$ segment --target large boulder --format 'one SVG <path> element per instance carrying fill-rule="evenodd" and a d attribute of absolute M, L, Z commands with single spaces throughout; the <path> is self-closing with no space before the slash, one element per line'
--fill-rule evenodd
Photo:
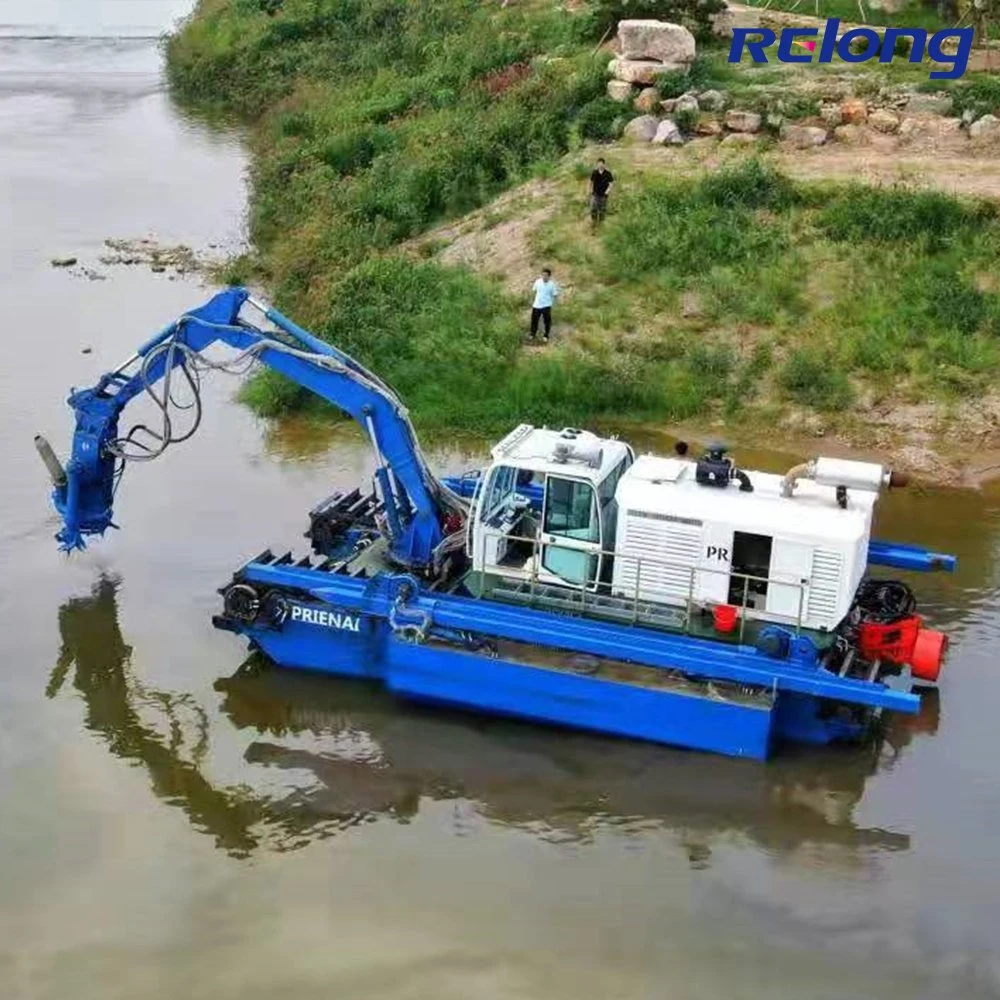
<path fill-rule="evenodd" d="M 781 126 L 780 138 L 793 148 L 800 149 L 806 149 L 822 145 L 827 141 L 827 133 L 825 129 L 820 127 L 789 124 Z"/>
<path fill-rule="evenodd" d="M 621 58 L 615 58 L 609 64 L 609 71 L 613 77 L 621 81 L 646 86 L 654 85 L 661 75 L 670 72 L 685 72 L 688 68 L 688 63 L 674 63 L 644 60 L 636 60 Z"/>
<path fill-rule="evenodd" d="M 723 131 L 722 124 L 715 118 L 708 115 L 702 115 L 695 124 L 694 129 L 695 134 L 701 136 L 720 136 Z"/>
<path fill-rule="evenodd" d="M 866 102 L 860 98 L 854 97 L 844 101 L 840 108 L 842 124 L 851 125 L 863 125 L 867 122 L 868 111 Z"/>
<path fill-rule="evenodd" d="M 725 114 L 725 127 L 733 132 L 752 133 L 759 131 L 761 124 L 761 117 L 758 113 L 745 110 L 733 109 Z"/>
<path fill-rule="evenodd" d="M 986 114 L 977 120 L 969 126 L 969 137 L 975 147 L 993 146 L 1000 143 L 1000 119 L 991 114 Z"/>
<path fill-rule="evenodd" d="M 607 93 L 609 98 L 617 102 L 622 103 L 627 102 L 632 96 L 633 92 L 633 88 L 631 84 L 620 80 L 613 79 L 607 82 Z"/>
<path fill-rule="evenodd" d="M 619 21 L 618 36 L 621 56 L 627 59 L 638 59 L 653 60 L 664 63 L 680 63 L 689 64 L 694 60 L 696 52 L 695 38 L 688 29 L 680 25 L 656 20 L 636 19 Z"/>
<path fill-rule="evenodd" d="M 658 119 L 651 115 L 641 115 L 628 122 L 624 130 L 624 138 L 645 142 L 652 142 L 656 135 L 660 124 Z"/>
<path fill-rule="evenodd" d="M 676 99 L 673 109 L 673 113 L 698 113 L 700 109 L 698 100 L 692 94 L 685 94 Z"/>
<path fill-rule="evenodd" d="M 843 121 L 841 106 L 836 103 L 822 103 L 819 110 L 821 118 L 828 127 L 833 128 L 841 125 Z"/>
<path fill-rule="evenodd" d="M 652 141 L 655 144 L 666 145 L 682 145 L 684 140 L 677 125 L 671 119 L 665 119 L 659 123 Z"/>
<path fill-rule="evenodd" d="M 962 127 L 960 119 L 956 117 L 922 116 L 904 118 L 897 134 L 901 145 L 937 152 L 967 152 L 969 137 Z"/>
<path fill-rule="evenodd" d="M 726 94 L 717 90 L 705 90 L 697 98 L 698 104 L 701 110 L 712 112 L 722 111 L 726 103 Z"/>
<path fill-rule="evenodd" d="M 893 134 L 897 132 L 900 126 L 900 119 L 897 114 L 887 109 L 880 108 L 872 112 L 868 118 L 868 123 L 869 127 L 884 134 Z"/>
<path fill-rule="evenodd" d="M 843 124 L 833 129 L 833 134 L 835 141 L 849 145 L 862 145 L 868 142 L 869 136 L 867 128 L 863 125 L 851 124 Z"/>
<path fill-rule="evenodd" d="M 633 103 L 635 109 L 643 113 L 651 113 L 656 112 L 659 108 L 661 98 L 659 93 L 655 87 L 649 87 L 641 90 Z"/>

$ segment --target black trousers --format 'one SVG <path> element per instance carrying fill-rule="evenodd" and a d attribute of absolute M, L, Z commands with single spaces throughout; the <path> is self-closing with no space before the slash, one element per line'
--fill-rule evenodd
<path fill-rule="evenodd" d="M 539 319 L 542 319 L 544 331 L 544 337 L 548 339 L 551 328 L 551 307 L 545 307 L 543 308 L 532 308 L 531 317 L 531 336 L 534 337 L 538 331 Z"/>

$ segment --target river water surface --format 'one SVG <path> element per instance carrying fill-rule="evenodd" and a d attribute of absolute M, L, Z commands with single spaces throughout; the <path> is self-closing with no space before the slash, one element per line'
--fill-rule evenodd
<path fill-rule="evenodd" d="M 70 426 L 63 400 L 211 290 L 143 267 L 104 268 L 105 281 L 50 267 L 53 255 L 96 263 L 103 239 L 154 235 L 164 243 L 238 245 L 245 197 L 240 136 L 188 122 L 166 99 L 154 36 L 187 9 L 183 0 L 0 0 L 0 347 L 0 623 L 0 997 L 12 1000 L 172 1000 L 176 998 L 608 998 L 1000 998 L 1000 828 L 997 532 L 1000 497 L 995 492 L 896 494 L 884 509 L 882 534 L 958 553 L 957 576 L 919 580 L 925 611 L 955 639 L 939 696 L 868 751 L 788 753 L 766 766 L 408 707 L 359 684 L 261 670 L 233 636 L 211 629 L 217 588 L 242 561 L 269 545 L 299 546 L 309 505 L 371 472 L 367 453 L 350 433 L 320 440 L 293 425 L 267 429 L 232 401 L 232 382 L 213 382 L 203 432 L 156 463 L 128 473 L 117 510 L 123 530 L 70 560 L 57 555 L 44 475 L 30 440 L 41 429 L 65 452 Z M 440 452 L 439 464 L 459 469 L 469 457 Z M 792 457 L 754 456 L 778 467 Z"/>

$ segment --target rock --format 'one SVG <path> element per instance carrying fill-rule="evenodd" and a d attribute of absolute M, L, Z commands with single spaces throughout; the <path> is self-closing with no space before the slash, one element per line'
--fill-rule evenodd
<path fill-rule="evenodd" d="M 681 113 L 699 113 L 699 104 L 696 98 L 690 95 L 686 94 L 676 99 L 673 111 L 674 114 Z"/>
<path fill-rule="evenodd" d="M 665 99 L 660 102 L 661 109 L 664 113 L 669 114 L 673 112 L 677 103 L 677 99 Z"/>
<path fill-rule="evenodd" d="M 1000 138 L 1000 119 L 991 114 L 986 114 L 973 123 L 969 128 L 970 139 L 978 144 L 984 144 L 988 142 L 994 142 Z"/>
<path fill-rule="evenodd" d="M 726 96 L 723 92 L 716 90 L 706 90 L 699 95 L 697 99 L 700 109 L 706 111 L 715 112 L 720 111 L 724 108 L 726 101 Z"/>
<path fill-rule="evenodd" d="M 819 83 L 817 95 L 822 101 L 827 102 L 839 103 L 851 95 L 851 88 L 849 83 L 845 81 L 832 80 L 830 81 L 822 81 Z"/>
<path fill-rule="evenodd" d="M 930 116 L 922 119 L 905 119 L 901 125 L 899 135 L 911 143 L 918 143 L 936 152 L 952 152 L 964 155 L 968 152 L 970 137 L 962 126 L 961 119 L 954 117 L 940 117 Z"/>
<path fill-rule="evenodd" d="M 721 146 L 747 146 L 756 145 L 760 137 L 756 134 L 747 132 L 734 132 L 724 137 L 721 142 Z"/>
<path fill-rule="evenodd" d="M 966 125 L 971 125 L 976 119 L 976 114 L 974 110 L 970 109 L 966 109 L 962 114 L 961 119 L 962 123 Z"/>
<path fill-rule="evenodd" d="M 916 93 L 909 96 L 906 106 L 907 112 L 912 113 L 936 114 L 946 116 L 952 113 L 954 101 L 948 93 Z"/>
<path fill-rule="evenodd" d="M 88 346 L 83 346 L 85 347 L 81 348 L 81 353 L 85 355 L 91 353 L 92 351 L 92 347 Z"/>
<path fill-rule="evenodd" d="M 77 263 L 78 258 L 70 256 L 71 257 L 62 257 L 52 258 L 50 262 L 51 266 L 59 268 L 71 267 Z"/>
<path fill-rule="evenodd" d="M 690 63 L 694 60 L 696 52 L 695 38 L 688 29 L 680 25 L 656 20 L 642 19 L 626 19 L 618 23 L 618 37 L 621 55 L 626 59 L 649 59 L 664 63 Z"/>
<path fill-rule="evenodd" d="M 761 121 L 761 116 L 754 112 L 734 109 L 727 112 L 725 116 L 725 127 L 733 132 L 754 133 L 760 129 Z"/>
<path fill-rule="evenodd" d="M 634 100 L 633 105 L 636 110 L 645 113 L 650 113 L 654 112 L 658 109 L 660 100 L 660 93 L 653 87 L 643 88 Z"/>
<path fill-rule="evenodd" d="M 900 119 L 898 115 L 891 111 L 884 109 L 877 109 L 868 117 L 868 125 L 873 129 L 884 134 L 893 134 L 898 131 L 900 124 Z"/>
<path fill-rule="evenodd" d="M 701 136 L 716 136 L 721 135 L 723 130 L 720 122 L 715 118 L 708 116 L 701 116 L 695 125 L 694 130 L 695 134 Z"/>
<path fill-rule="evenodd" d="M 634 84 L 649 86 L 653 85 L 661 75 L 670 72 L 685 72 L 689 65 L 685 63 L 665 63 L 650 61 L 631 60 L 622 58 L 615 58 L 609 64 L 609 70 L 612 76 L 619 80 Z"/>
<path fill-rule="evenodd" d="M 780 138 L 794 148 L 799 149 L 806 149 L 822 145 L 827 141 L 827 130 L 816 126 L 809 126 L 790 124 L 782 125 L 780 133 Z"/>
<path fill-rule="evenodd" d="M 749 28 L 759 28 L 762 22 L 764 11 L 754 8 L 746 8 L 738 10 L 728 7 L 723 10 L 710 16 L 711 31 L 714 36 L 723 38 L 732 37 L 734 28 L 740 27 Z"/>
<path fill-rule="evenodd" d="M 833 131 L 834 139 L 838 142 L 850 145 L 861 145 L 867 143 L 869 135 L 867 128 L 863 125 L 849 124 L 845 124 L 835 128 Z"/>
<path fill-rule="evenodd" d="M 833 103 L 824 103 L 820 105 L 819 113 L 821 118 L 829 128 L 834 128 L 842 124 L 843 119 L 840 105 Z"/>
<path fill-rule="evenodd" d="M 656 135 L 660 124 L 659 120 L 651 115 L 641 115 L 629 121 L 624 130 L 624 136 L 629 139 L 645 142 L 651 142 Z"/>
<path fill-rule="evenodd" d="M 867 106 L 864 100 L 860 98 L 849 98 L 842 103 L 840 107 L 842 124 L 855 125 L 862 125 L 866 123 L 868 115 L 867 110 Z"/>
<path fill-rule="evenodd" d="M 654 144 L 667 145 L 682 145 L 684 141 L 680 131 L 676 123 L 669 119 L 665 119 L 659 123 L 652 141 Z"/>
<path fill-rule="evenodd" d="M 967 152 L 969 137 L 963 129 L 960 119 L 931 116 L 917 118 L 908 116 L 901 122 L 898 133 L 899 140 L 902 144 L 940 152 Z"/>
<path fill-rule="evenodd" d="M 166 266 L 162 264 L 158 263 L 151 264 L 151 271 L 155 273 L 162 273 L 166 271 Z"/>
<path fill-rule="evenodd" d="M 613 79 L 607 82 L 607 94 L 609 98 L 620 103 L 626 102 L 631 98 L 633 91 L 632 85 L 624 81 Z"/>

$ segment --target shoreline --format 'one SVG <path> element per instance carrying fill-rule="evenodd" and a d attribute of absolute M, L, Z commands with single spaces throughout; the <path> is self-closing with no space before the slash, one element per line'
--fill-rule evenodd
<path fill-rule="evenodd" d="M 793 461 L 805 460 L 818 455 L 880 463 L 908 473 L 915 484 L 938 488 L 982 490 L 1000 481 L 1000 440 L 989 440 L 981 450 L 960 446 L 941 440 L 927 440 L 923 436 L 901 437 L 889 442 L 872 443 L 842 430 L 832 429 L 819 434 L 802 431 L 777 433 L 773 426 L 767 428 L 750 420 L 740 431 L 716 421 L 708 422 L 695 419 L 658 428 L 635 424 L 635 432 L 673 441 L 678 439 L 701 444 L 722 438 L 732 451 L 755 453 L 775 459 L 778 455 Z M 766 443 L 761 442 L 766 432 Z"/>

